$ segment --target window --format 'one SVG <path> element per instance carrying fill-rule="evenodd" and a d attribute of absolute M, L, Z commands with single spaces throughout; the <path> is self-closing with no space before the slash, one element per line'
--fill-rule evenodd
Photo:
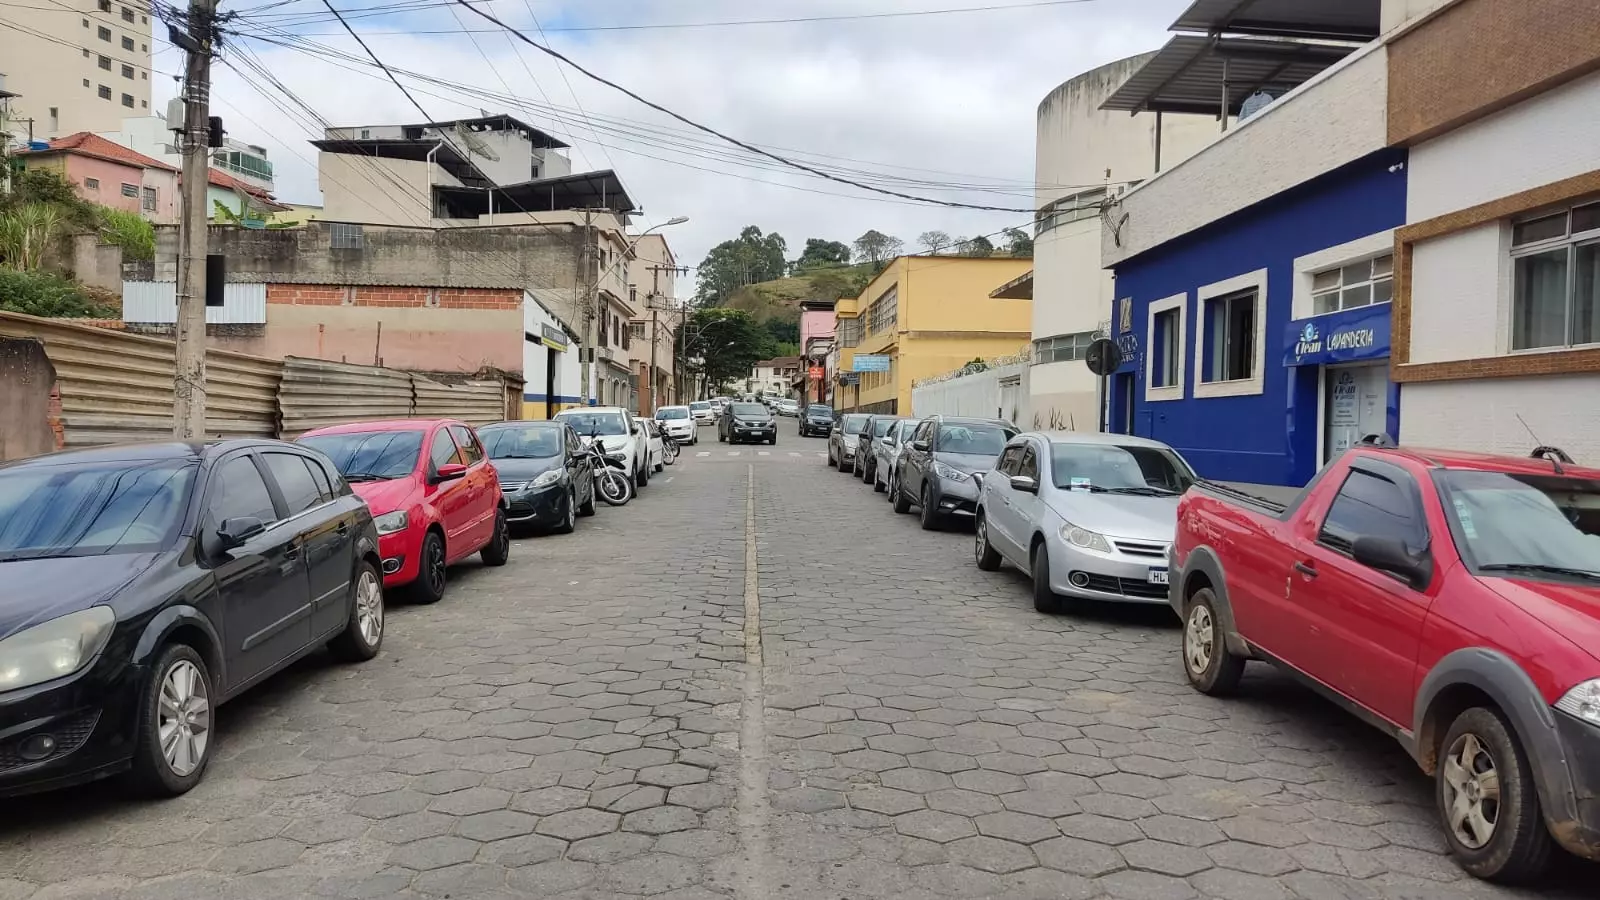
<path fill-rule="evenodd" d="M 86 177 L 84 180 L 84 185 L 86 189 L 94 190 L 98 190 L 100 186 L 99 178 Z"/>
<path fill-rule="evenodd" d="M 158 199 L 157 188 L 147 186 L 142 188 L 142 197 L 141 208 L 146 211 L 151 212 L 155 212 L 158 208 Z"/>
<path fill-rule="evenodd" d="M 100 11 L 105 12 L 110 12 L 112 8 L 111 0 L 98 0 L 97 6 Z"/>
<path fill-rule="evenodd" d="M 838 337 L 842 347 L 852 348 L 858 346 L 862 337 L 862 324 L 859 318 L 842 318 L 838 322 Z"/>
<path fill-rule="evenodd" d="M 89 79 L 83 79 L 82 82 L 83 87 L 87 88 L 91 86 Z"/>
<path fill-rule="evenodd" d="M 300 455 L 286 453 L 265 453 L 261 456 L 285 501 L 287 514 L 292 516 L 310 509 L 323 502 L 323 496 L 306 464 Z"/>
<path fill-rule="evenodd" d="M 1352 468 L 1330 507 L 1318 536 L 1319 542 L 1342 553 L 1350 553 L 1355 538 L 1366 536 L 1400 539 L 1412 552 L 1426 546 L 1426 531 L 1414 499 L 1414 484 L 1408 475 L 1396 474 L 1403 482 L 1360 468 Z"/>
<path fill-rule="evenodd" d="M 462 456 L 468 465 L 473 465 L 483 460 L 484 456 L 483 449 L 471 432 L 463 426 L 450 426 L 450 432 L 456 443 L 461 449 Z"/>
<path fill-rule="evenodd" d="M 441 428 L 435 433 L 430 450 L 430 463 L 434 469 L 450 464 L 462 462 L 456 446 L 446 428 Z"/>
<path fill-rule="evenodd" d="M 319 493 L 323 501 L 330 501 L 341 495 L 336 486 L 336 479 L 332 477 L 322 463 L 308 459 L 304 459 L 318 488 Z"/>
<path fill-rule="evenodd" d="M 607 325 L 610 317 L 600 315 L 598 325 L 598 337 L 597 341 L 598 345 L 602 347 L 607 346 L 608 341 L 607 336 Z"/>
<path fill-rule="evenodd" d="M 1034 364 L 1039 365 L 1055 362 L 1063 362 L 1081 360 L 1085 358 L 1089 346 L 1098 335 L 1091 331 L 1058 336 L 1034 342 Z"/>
<path fill-rule="evenodd" d="M 1205 321 L 1207 352 L 1201 381 L 1216 382 L 1246 380 L 1254 378 L 1256 292 L 1252 290 L 1206 300 L 1205 305 Z"/>
<path fill-rule="evenodd" d="M 121 17 L 125 21 L 130 23 L 134 22 L 134 11 L 127 7 L 121 7 L 120 11 Z"/>
<path fill-rule="evenodd" d="M 132 198 L 138 197 L 140 192 L 139 186 L 126 183 L 121 184 L 121 192 L 122 196 Z"/>
<path fill-rule="evenodd" d="M 97 64 L 100 69 L 109 71 L 111 68 L 111 59 L 103 55 L 97 56 Z"/>
<path fill-rule="evenodd" d="M 614 332 L 620 336 L 621 345 L 624 350 L 630 347 L 632 328 L 630 327 L 625 328 L 621 322 L 620 318 L 614 317 Z"/>
<path fill-rule="evenodd" d="M 642 322 L 630 323 L 628 331 L 631 338 L 637 340 L 645 340 L 645 331 L 646 325 Z"/>
<path fill-rule="evenodd" d="M 1600 203 L 1592 203 L 1517 223 L 1512 225 L 1513 289 L 1511 350 L 1572 346 L 1600 343 Z"/>
<path fill-rule="evenodd" d="M 333 223 L 329 225 L 330 249 L 361 249 L 363 245 L 363 227 L 358 224 Z"/>
<path fill-rule="evenodd" d="M 135 76 L 135 70 L 131 65 L 123 64 L 121 67 L 121 77 L 132 80 Z"/>
<path fill-rule="evenodd" d="M 123 106 L 130 108 L 134 108 L 134 97 L 130 94 L 125 93 L 121 95 L 121 102 Z"/>
<path fill-rule="evenodd" d="M 110 29 L 100 25 L 97 29 L 97 37 L 103 41 L 110 42 L 112 35 Z"/>
<path fill-rule="evenodd" d="M 1172 387 L 1181 384 L 1182 357 L 1181 352 L 1181 309 L 1175 308 L 1155 314 L 1153 325 L 1155 337 L 1150 350 L 1150 387 Z"/>
<path fill-rule="evenodd" d="M 109 86 L 103 85 L 99 85 L 97 89 L 97 93 L 100 99 L 111 100 L 112 92 Z"/>
<path fill-rule="evenodd" d="M 1017 475 L 1021 477 L 1032 478 L 1037 482 L 1039 477 L 1039 460 L 1035 449 L 1031 444 L 1026 446 L 1018 466 Z"/>
<path fill-rule="evenodd" d="M 250 456 L 236 456 L 221 465 L 211 480 L 214 487 L 208 506 L 209 525 L 214 529 L 230 518 L 256 518 L 265 523 L 274 523 L 278 518 L 264 480 Z"/>
<path fill-rule="evenodd" d="M 84 58 L 90 58 L 91 54 L 88 48 L 82 48 L 82 54 Z"/>
<path fill-rule="evenodd" d="M 121 40 L 122 48 L 127 51 L 133 51 L 135 46 L 134 40 L 130 37 L 124 36 Z"/>
<path fill-rule="evenodd" d="M 1107 195 L 1107 188 L 1099 187 L 1056 200 L 1045 206 L 1036 214 L 1035 235 L 1041 235 L 1057 227 L 1074 222 L 1098 216 Z"/>
<path fill-rule="evenodd" d="M 867 333 L 875 333 L 893 328 L 897 322 L 897 306 L 898 294 L 897 285 L 891 287 L 870 305 L 868 313 Z"/>
<path fill-rule="evenodd" d="M 1017 475 L 1021 458 L 1025 445 L 1018 444 L 1008 446 L 1003 453 L 997 465 L 997 471 L 1007 476 Z"/>
<path fill-rule="evenodd" d="M 1390 253 L 1375 258 L 1314 274 L 1312 292 L 1315 315 L 1387 302 L 1393 298 L 1393 258 Z"/>

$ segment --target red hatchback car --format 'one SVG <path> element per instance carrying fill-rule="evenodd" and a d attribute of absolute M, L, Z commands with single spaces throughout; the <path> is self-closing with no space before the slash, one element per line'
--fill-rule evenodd
<path fill-rule="evenodd" d="M 472 428 L 461 422 L 444 418 L 353 423 L 313 430 L 301 436 L 299 442 L 327 454 L 371 510 L 378 530 L 385 589 L 409 585 L 417 602 L 436 603 L 445 592 L 447 567 L 479 552 L 485 565 L 500 566 L 508 561 L 510 543 L 505 509 L 496 472 Z"/>

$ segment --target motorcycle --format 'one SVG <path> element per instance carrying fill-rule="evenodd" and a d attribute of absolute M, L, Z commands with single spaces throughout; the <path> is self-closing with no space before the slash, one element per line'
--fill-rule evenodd
<path fill-rule="evenodd" d="M 680 452 L 679 444 L 675 438 L 664 428 L 660 429 L 663 445 L 663 461 L 665 465 L 673 465 Z"/>
<path fill-rule="evenodd" d="M 608 505 L 620 507 L 627 504 L 635 494 L 633 481 L 624 470 L 623 461 L 611 458 L 605 451 L 596 434 L 584 438 L 584 451 L 590 459 L 595 480 L 596 493 Z"/>

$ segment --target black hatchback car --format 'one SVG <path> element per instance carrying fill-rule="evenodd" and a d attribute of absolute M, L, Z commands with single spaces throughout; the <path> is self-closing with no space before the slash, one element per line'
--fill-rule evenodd
<path fill-rule="evenodd" d="M 513 527 L 538 527 L 564 534 L 574 532 L 578 516 L 593 516 L 596 510 L 595 482 L 592 462 L 580 438 L 570 425 L 561 421 L 499 422 L 476 430 L 497 471 L 502 495 L 507 503 L 507 521 Z"/>
<path fill-rule="evenodd" d="M 777 441 L 776 417 L 766 406 L 758 402 L 732 402 L 725 407 L 717 423 L 719 441 L 734 443 L 745 441 L 764 442 L 775 445 Z"/>
<path fill-rule="evenodd" d="M 831 407 L 821 404 L 810 404 L 799 416 L 799 435 L 803 437 L 808 436 L 828 436 L 834 425 L 834 412 Z"/>
<path fill-rule="evenodd" d="M 370 512 L 326 457 L 299 445 L 263 440 L 127 445 L 52 454 L 0 465 L 0 796 L 51 789 L 123 772 L 145 793 L 176 796 L 198 784 L 215 750 L 214 708 L 325 644 L 340 658 L 357 662 L 377 655 L 383 637 L 384 611 L 377 533 Z"/>

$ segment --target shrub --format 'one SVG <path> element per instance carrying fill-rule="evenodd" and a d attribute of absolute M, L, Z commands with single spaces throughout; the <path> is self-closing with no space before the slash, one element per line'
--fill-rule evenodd
<path fill-rule="evenodd" d="M 153 225 L 138 214 L 126 211 L 102 207 L 101 213 L 100 236 L 105 242 L 121 247 L 125 261 L 148 261 L 154 259 L 155 245 L 155 234 Z"/>
<path fill-rule="evenodd" d="M 0 310 L 45 317 L 82 318 L 118 318 L 115 308 L 94 302 L 79 285 L 58 275 L 40 272 L 29 272 L 0 267 Z"/>

